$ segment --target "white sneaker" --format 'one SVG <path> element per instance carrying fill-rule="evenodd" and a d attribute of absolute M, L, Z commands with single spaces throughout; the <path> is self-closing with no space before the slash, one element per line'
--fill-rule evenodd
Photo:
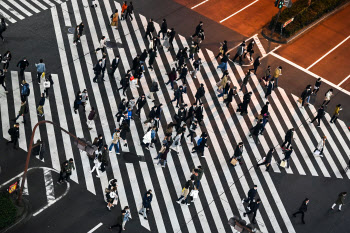
<path fill-rule="evenodd" d="M 100 176 L 98 175 L 95 176 L 98 178 L 100 178 Z"/>
<path fill-rule="evenodd" d="M 191 205 L 189 204 L 191 203 L 187 203 L 187 206 Z"/>
<path fill-rule="evenodd" d="M 244 199 L 242 199 L 242 204 L 244 204 Z"/>
<path fill-rule="evenodd" d="M 320 157 L 324 157 L 321 153 L 320 156 Z"/>
<path fill-rule="evenodd" d="M 179 201 L 175 201 L 179 204 L 181 204 L 181 202 Z"/>

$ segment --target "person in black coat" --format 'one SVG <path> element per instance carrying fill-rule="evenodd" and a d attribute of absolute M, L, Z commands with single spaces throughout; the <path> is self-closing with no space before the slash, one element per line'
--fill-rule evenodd
<path fill-rule="evenodd" d="M 125 20 L 127 20 L 127 19 L 129 15 L 132 21 L 133 19 L 132 15 L 134 7 L 133 6 L 132 2 L 130 2 L 126 10 Z"/>
<path fill-rule="evenodd" d="M 29 65 L 29 63 L 25 57 L 23 59 L 18 62 L 17 67 L 21 68 L 20 69 L 20 76 L 22 77 L 24 76 L 24 72 L 25 70 Z"/>
<path fill-rule="evenodd" d="M 93 69 L 94 71 L 95 77 L 93 78 L 93 82 L 96 83 L 97 83 L 98 76 L 101 74 L 102 70 L 102 59 L 99 59 L 98 63 L 97 63 Z"/>
<path fill-rule="evenodd" d="M 196 93 L 195 96 L 196 100 L 196 104 L 197 104 L 199 100 L 200 103 L 202 103 L 201 99 L 205 94 L 204 84 L 202 83 L 201 83 L 199 88 L 198 88 Z"/>
<path fill-rule="evenodd" d="M 10 144 L 8 143 L 12 143 L 14 144 L 13 148 L 16 149 L 17 149 L 18 140 L 20 136 L 19 135 L 19 124 L 17 123 L 15 123 L 13 128 L 10 128 L 8 131 L 9 135 L 10 133 L 11 140 L 6 142 L 6 145 Z"/>
<path fill-rule="evenodd" d="M 224 99 L 224 103 L 225 103 L 227 108 L 230 108 L 230 103 L 232 102 L 233 98 L 233 96 L 239 95 L 238 94 L 233 92 L 235 92 L 235 88 L 237 87 L 232 87 L 234 88 L 230 88 L 228 92 L 227 97 L 228 98 Z"/>
<path fill-rule="evenodd" d="M 151 111 L 149 113 L 146 121 L 144 121 L 144 124 L 146 124 L 152 121 L 156 116 L 157 106 L 153 106 L 151 109 Z"/>
<path fill-rule="evenodd" d="M 146 103 L 147 101 L 145 97 L 145 94 L 143 94 L 143 95 L 139 97 L 136 103 L 137 107 L 137 109 L 135 114 L 138 115 L 139 115 L 141 110 Z"/>
<path fill-rule="evenodd" d="M 251 133 L 250 133 L 249 137 L 255 136 L 254 141 L 258 144 L 260 144 L 258 137 L 263 127 L 262 125 L 263 121 L 261 118 L 254 127 L 250 129 Z"/>
<path fill-rule="evenodd" d="M 174 98 L 175 99 L 171 100 L 171 103 L 175 101 L 177 101 L 176 107 L 177 107 L 178 109 L 179 105 L 180 100 L 182 104 L 183 102 L 183 95 L 184 91 L 183 90 L 183 86 L 180 86 L 174 93 Z"/>
<path fill-rule="evenodd" d="M 302 214 L 301 220 L 302 218 L 302 223 L 305 224 L 304 217 L 304 215 L 307 211 L 309 200 L 307 197 L 302 203 L 298 211 L 294 213 L 293 212 L 293 217 L 296 217 L 297 214 Z"/>
<path fill-rule="evenodd" d="M 124 112 L 125 112 L 127 107 L 127 103 L 126 99 L 123 98 L 119 104 L 118 107 L 118 111 L 116 115 L 115 115 L 117 118 L 117 122 L 119 122 L 121 117 L 123 113 Z"/>
<path fill-rule="evenodd" d="M 295 129 L 293 128 L 292 128 L 288 130 L 285 136 L 285 139 L 282 145 L 281 146 L 281 147 L 283 150 L 288 149 L 291 144 L 293 137 Z M 284 146 L 288 143 L 288 144 L 285 148 Z"/>
<path fill-rule="evenodd" d="M 154 49 L 150 49 L 148 53 L 149 53 L 149 67 L 147 67 L 153 70 L 153 64 L 155 60 L 156 55 L 156 51 Z"/>
<path fill-rule="evenodd" d="M 275 151 L 275 149 L 274 148 L 270 148 L 270 149 L 266 155 L 265 160 L 261 163 L 260 163 L 256 166 L 258 167 L 262 165 L 266 165 L 266 171 L 268 171 L 270 169 L 271 165 L 272 156 Z"/>
<path fill-rule="evenodd" d="M 132 69 L 130 69 L 135 71 L 140 64 L 140 60 L 138 59 L 140 59 L 140 55 L 138 55 L 133 59 L 132 64 Z"/>
<path fill-rule="evenodd" d="M 253 64 L 253 69 L 249 69 L 249 71 L 254 70 L 254 74 L 256 75 L 257 68 L 258 68 L 261 63 L 260 62 L 260 56 L 258 56 L 255 60 Z"/>
<path fill-rule="evenodd" d="M 243 205 L 245 203 L 249 203 L 253 202 L 254 199 L 257 193 L 257 185 L 253 185 L 255 186 L 249 190 L 247 194 L 247 198 L 243 199 L 242 200 Z"/>
<path fill-rule="evenodd" d="M 130 76 L 129 72 L 131 71 L 128 71 L 128 72 L 125 76 L 120 82 L 121 86 L 118 90 L 124 89 L 123 90 L 123 95 L 126 96 L 125 93 L 125 92 L 130 85 L 129 78 L 130 80 Z"/>
<path fill-rule="evenodd" d="M 230 160 L 234 159 L 233 158 L 238 160 L 241 163 L 239 164 L 243 164 L 242 160 L 243 148 L 243 142 L 239 142 L 241 143 L 238 143 L 236 147 L 233 155 Z"/>
<path fill-rule="evenodd" d="M 287 163 L 286 169 L 287 168 L 291 167 L 290 166 L 289 159 L 290 161 L 291 155 L 293 152 L 293 148 L 291 145 L 290 149 L 288 149 L 285 151 L 284 152 L 285 157 L 284 157 L 283 161 L 286 161 Z"/>
<path fill-rule="evenodd" d="M 260 113 L 261 116 L 264 116 L 264 114 L 268 113 L 269 102 L 266 102 L 266 103 L 263 107 Z"/>
<path fill-rule="evenodd" d="M 246 90 L 247 93 L 248 90 L 246 86 L 248 83 L 250 76 L 251 78 L 251 73 L 249 69 L 243 80 L 241 85 L 240 90 L 241 91 L 242 91 L 244 86 Z"/>
<path fill-rule="evenodd" d="M 274 78 L 272 78 L 269 82 L 267 86 L 267 90 L 265 96 L 266 100 L 270 94 L 271 94 L 273 89 L 274 89 Z"/>
<path fill-rule="evenodd" d="M 317 118 L 318 123 L 317 127 L 321 127 L 320 126 L 321 119 L 325 116 L 325 111 L 323 106 L 321 106 L 318 110 L 317 114 L 310 123 L 313 123 Z"/>
<path fill-rule="evenodd" d="M 183 84 L 186 84 L 187 80 L 186 79 L 188 73 L 188 69 L 186 64 L 183 64 L 182 66 L 180 75 L 178 79 L 177 80 L 183 79 L 182 80 Z"/>
<path fill-rule="evenodd" d="M 201 126 L 201 122 L 203 119 L 203 110 L 204 112 L 203 104 L 201 103 L 198 104 L 200 105 L 196 108 L 195 112 L 195 116 L 197 120 L 199 125 Z"/>
<path fill-rule="evenodd" d="M 39 156 L 40 160 L 43 160 L 45 151 L 44 148 L 44 144 L 39 138 L 36 143 L 33 146 L 32 152 L 32 156 Z"/>
<path fill-rule="evenodd" d="M 170 46 L 168 50 L 169 52 L 171 47 L 173 50 L 173 41 L 175 37 L 176 33 L 174 29 L 175 28 L 171 28 L 171 30 L 169 34 L 170 38 L 169 36 L 169 42 Z"/>
<path fill-rule="evenodd" d="M 304 105 L 306 99 L 307 101 L 307 107 L 309 104 L 309 97 L 310 97 L 312 92 L 311 89 L 311 85 L 308 85 L 304 91 L 302 92 L 301 97 L 302 100 L 301 107 L 305 106 Z"/>
<path fill-rule="evenodd" d="M 188 119 L 190 119 L 190 123 L 191 123 L 193 118 L 194 118 L 196 107 L 197 109 L 197 105 L 195 102 L 189 109 L 187 113 L 187 116 L 185 120 L 186 123 Z"/>
<path fill-rule="evenodd" d="M 198 36 L 198 35 L 200 32 L 202 28 L 203 24 L 203 23 L 201 20 L 200 23 L 196 26 L 195 33 L 190 37 L 192 38 L 196 36 Z"/>
<path fill-rule="evenodd" d="M 115 55 L 117 56 L 112 60 L 112 63 L 110 67 L 111 71 L 110 69 L 110 73 L 114 78 L 114 74 L 119 64 L 120 60 L 120 59 L 119 55 Z"/>
<path fill-rule="evenodd" d="M 6 95 L 8 93 L 7 89 L 5 85 L 5 74 L 3 70 L 1 68 L 0 71 L 0 83 L 3 87 L 5 90 Z"/>
<path fill-rule="evenodd" d="M 144 38 L 147 38 L 148 35 L 151 41 L 153 39 L 153 35 L 152 35 L 155 29 L 153 19 L 151 18 L 148 23 L 147 25 L 146 32 Z"/>
<path fill-rule="evenodd" d="M 144 219 L 148 220 L 147 219 L 147 211 L 151 208 L 151 204 L 153 196 L 152 194 L 152 190 L 148 190 L 144 195 L 143 198 L 142 206 L 143 204 L 143 206 L 139 212 L 140 215 L 143 215 Z"/>
<path fill-rule="evenodd" d="M 163 19 L 160 30 L 158 33 L 158 35 L 159 37 L 161 32 L 162 34 L 162 38 L 164 41 L 164 37 L 167 32 L 168 29 L 166 19 Z"/>
<path fill-rule="evenodd" d="M 261 202 L 260 198 L 259 200 L 258 198 L 256 202 L 251 202 L 249 205 L 250 210 L 247 212 L 243 213 L 244 218 L 245 216 L 250 214 L 253 213 L 253 217 L 252 218 L 251 223 L 253 223 L 253 224 L 257 222 L 255 221 L 257 210 L 259 209 Z"/>
<path fill-rule="evenodd" d="M 203 132 L 200 138 L 196 143 L 197 143 L 197 146 L 194 146 L 192 149 L 191 153 L 197 153 L 195 152 L 199 153 L 198 152 L 202 153 L 202 156 L 200 157 L 205 157 L 204 155 L 204 151 L 205 147 L 206 147 L 210 148 L 209 147 L 207 144 L 207 134 L 204 132 Z M 200 141 L 199 145 L 198 142 L 198 141 Z"/>
<path fill-rule="evenodd" d="M 248 113 L 247 110 L 249 104 L 251 99 L 252 92 L 250 92 L 246 93 L 243 97 L 243 101 L 240 105 L 239 103 L 239 109 L 236 111 L 241 112 L 241 115 L 245 114 L 243 113 Z"/>
<path fill-rule="evenodd" d="M 223 43 L 221 43 L 221 49 L 219 53 L 215 58 L 216 59 L 218 59 L 221 55 L 225 55 L 227 52 L 228 51 L 227 42 L 225 39 Z"/>

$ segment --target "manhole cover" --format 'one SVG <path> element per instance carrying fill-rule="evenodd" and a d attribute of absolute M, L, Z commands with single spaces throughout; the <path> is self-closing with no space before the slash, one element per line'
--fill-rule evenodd
<path fill-rule="evenodd" d="M 124 152 L 126 153 L 121 153 L 123 158 L 126 163 L 135 163 L 140 161 L 144 161 L 144 156 L 138 156 L 137 154 L 130 152 Z"/>
<path fill-rule="evenodd" d="M 74 34 L 75 30 L 75 28 L 74 27 L 70 27 L 69 29 L 68 27 L 68 31 L 70 34 Z"/>

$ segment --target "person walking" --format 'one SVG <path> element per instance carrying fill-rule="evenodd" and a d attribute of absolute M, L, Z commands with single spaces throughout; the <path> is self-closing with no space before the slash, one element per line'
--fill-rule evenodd
<path fill-rule="evenodd" d="M 9 66 L 9 62 L 11 61 L 12 57 L 11 53 L 12 52 L 8 51 L 3 55 L 1 62 L 3 65 L 3 69 L 5 73 L 6 73 Z"/>
<path fill-rule="evenodd" d="M 148 53 L 149 53 L 149 64 L 148 68 L 152 70 L 154 69 L 153 66 L 153 64 L 157 55 L 156 51 L 154 50 L 156 49 L 150 49 Z"/>
<path fill-rule="evenodd" d="M 260 60 L 260 56 L 258 56 L 255 60 L 253 64 L 253 69 L 249 69 L 249 71 L 254 70 L 254 74 L 256 75 L 257 68 L 259 67 L 261 63 Z"/>
<path fill-rule="evenodd" d="M 321 78 L 318 78 L 316 81 L 315 86 L 314 84 L 314 88 L 312 92 L 312 95 L 317 95 L 317 91 L 318 92 L 322 82 L 321 83 Z"/>
<path fill-rule="evenodd" d="M 339 209 L 337 210 L 341 211 L 342 204 L 343 205 L 345 205 L 345 198 L 347 194 L 347 192 L 341 192 L 338 196 L 337 200 L 335 202 L 332 206 L 331 209 L 334 210 L 334 207 L 337 205 L 339 205 Z"/>
<path fill-rule="evenodd" d="M 106 50 L 106 42 L 107 40 L 105 36 L 102 36 L 100 40 L 99 46 L 96 50 L 95 48 L 95 53 L 96 53 L 101 50 L 103 56 L 104 54 L 105 56 Z"/>
<path fill-rule="evenodd" d="M 43 92 L 41 95 L 41 97 L 39 101 L 38 108 L 37 106 L 37 111 L 39 116 L 42 117 L 44 116 L 43 107 L 45 103 L 45 96 Z"/>
<path fill-rule="evenodd" d="M 176 108 L 179 108 L 179 102 L 183 103 L 183 95 L 184 91 L 183 90 L 183 86 L 179 86 L 179 87 L 174 93 L 174 98 L 175 99 L 171 100 L 171 103 L 175 101 L 177 101 L 176 106 Z"/>
<path fill-rule="evenodd" d="M 244 59 L 249 52 L 250 57 L 250 61 L 252 61 L 252 53 L 254 53 L 253 49 L 255 44 L 254 38 L 249 44 L 248 43 L 247 49 L 244 54 Z"/>
<path fill-rule="evenodd" d="M 70 158 L 68 161 L 68 163 L 66 171 L 66 176 L 64 177 L 64 181 L 67 182 L 71 181 L 70 180 L 70 177 L 72 173 L 73 170 L 75 170 L 75 167 L 73 158 Z"/>
<path fill-rule="evenodd" d="M 169 81 L 166 83 L 164 84 L 168 85 L 170 83 L 172 91 L 173 89 L 174 91 L 174 82 L 177 78 L 177 75 L 176 68 L 172 68 L 172 70 L 169 74 L 168 72 Z"/>
<path fill-rule="evenodd" d="M 102 69 L 102 59 L 99 59 L 97 63 L 94 67 L 93 69 L 94 71 L 95 77 L 94 75 L 93 82 L 96 83 L 97 83 L 98 76 L 101 75 Z"/>
<path fill-rule="evenodd" d="M 202 103 L 199 103 L 199 104 L 195 111 L 195 117 L 197 120 L 199 125 L 201 126 L 201 121 L 203 120 L 203 116 L 204 108 Z"/>
<path fill-rule="evenodd" d="M 171 28 L 169 35 L 169 42 L 170 46 L 168 50 L 169 52 L 171 47 L 173 49 L 174 48 L 173 45 L 173 41 L 175 37 L 176 33 L 174 29 L 175 28 Z"/>
<path fill-rule="evenodd" d="M 115 14 L 112 14 L 110 18 L 111 18 L 111 22 L 110 24 L 112 27 L 115 26 L 115 29 L 118 29 L 118 18 L 119 14 L 118 13 L 118 9 L 116 9 L 114 13 Z"/>
<path fill-rule="evenodd" d="M 130 17 L 131 21 L 133 20 L 132 13 L 133 15 L 134 6 L 133 8 L 133 4 L 134 3 L 130 2 L 126 10 L 125 20 L 127 20 L 128 16 Z"/>
<path fill-rule="evenodd" d="M 102 73 L 101 77 L 102 81 L 105 81 L 104 77 L 106 69 L 106 65 L 107 61 L 106 62 L 106 57 L 107 56 L 103 55 L 101 65 L 101 75 Z"/>
<path fill-rule="evenodd" d="M 289 161 L 291 157 L 291 155 L 293 152 L 293 148 L 291 145 L 290 148 L 285 150 L 284 153 L 285 157 L 281 160 L 286 162 L 286 168 L 289 168 L 290 167 L 290 163 Z"/>
<path fill-rule="evenodd" d="M 245 47 L 246 45 L 244 40 L 241 45 L 237 48 L 237 50 L 236 54 L 232 60 L 232 62 L 236 62 L 235 61 L 239 56 L 239 64 L 242 65 L 242 59 L 245 49 Z"/>
<path fill-rule="evenodd" d="M 87 121 L 88 129 L 90 130 L 93 128 L 91 127 L 93 120 L 94 122 L 94 120 L 96 113 L 94 107 L 91 107 L 90 113 L 89 113 Z"/>
<path fill-rule="evenodd" d="M 308 205 L 310 200 L 307 197 L 302 203 L 298 211 L 292 214 L 294 218 L 295 217 L 296 217 L 297 214 L 301 214 L 302 215 L 301 219 L 303 224 L 305 224 L 304 217 L 304 216 L 307 211 Z"/>
<path fill-rule="evenodd" d="M 114 77 L 115 77 L 114 74 L 116 70 L 118 67 L 120 60 L 120 59 L 119 55 L 116 55 L 114 59 L 113 59 L 110 67 L 110 71 L 109 74 Z"/>
<path fill-rule="evenodd" d="M 121 154 L 120 153 L 120 131 L 119 129 L 115 129 L 114 133 L 112 135 L 112 139 L 111 144 L 109 148 L 110 154 L 112 151 L 113 146 L 114 146 L 116 154 L 117 155 Z"/>
<path fill-rule="evenodd" d="M 58 184 L 62 184 L 66 177 L 68 168 L 68 161 L 64 161 L 61 165 L 61 168 L 58 181 L 57 182 Z"/>
<path fill-rule="evenodd" d="M 325 94 L 325 97 L 323 102 L 322 105 L 323 106 L 327 107 L 328 103 L 329 105 L 330 100 L 333 95 L 333 89 L 329 89 Z"/>
<path fill-rule="evenodd" d="M 196 105 L 198 102 L 201 103 L 202 103 L 201 98 L 204 97 L 205 93 L 205 90 L 204 85 L 205 84 L 201 83 L 199 89 L 198 87 L 196 94 L 195 93 L 196 103 L 195 101 Z"/>
<path fill-rule="evenodd" d="M 125 206 L 124 209 L 125 213 L 122 224 L 122 230 L 125 231 L 125 226 L 127 222 L 131 219 L 132 219 L 129 207 L 127 206 Z"/>
<path fill-rule="evenodd" d="M 314 155 L 320 155 L 318 156 L 323 157 L 323 152 L 327 138 L 326 136 L 323 136 L 321 141 L 317 144 L 317 146 L 313 152 Z"/>
<path fill-rule="evenodd" d="M 52 86 L 53 86 L 54 82 L 53 82 L 51 74 L 47 76 L 45 76 L 45 80 L 43 84 L 44 84 L 44 88 L 45 88 L 44 92 L 46 96 L 47 99 L 49 96 L 49 91 Z"/>
<path fill-rule="evenodd" d="M 266 167 L 266 171 L 270 171 L 269 170 L 271 166 L 271 163 L 273 154 L 275 151 L 275 149 L 274 148 L 270 148 L 270 149 L 266 155 L 265 159 L 261 162 L 263 163 L 258 163 L 257 166 L 257 168 L 262 165 L 265 165 Z"/>
<path fill-rule="evenodd" d="M 82 96 L 81 100 L 81 104 L 83 107 L 83 111 L 86 112 L 86 108 L 87 102 L 89 99 L 87 91 L 87 89 L 84 89 L 82 93 L 81 94 L 81 98 Z"/>
<path fill-rule="evenodd" d="M 187 64 L 183 64 L 181 67 L 181 72 L 179 78 L 178 77 L 177 81 L 181 79 L 184 85 L 185 84 L 187 83 L 187 79 L 186 79 L 188 72 Z"/>
<path fill-rule="evenodd" d="M 282 66 L 278 66 L 275 70 L 273 74 L 274 81 L 274 85 L 275 84 L 273 89 L 274 89 L 278 87 L 278 79 L 281 74 L 282 76 Z"/>
<path fill-rule="evenodd" d="M 265 96 L 266 100 L 270 94 L 271 96 L 272 91 L 274 88 L 274 78 L 272 78 L 269 82 L 267 86 L 267 88 Z"/>
<path fill-rule="evenodd" d="M 197 36 L 198 36 L 198 35 L 200 32 L 201 29 L 202 31 L 203 23 L 201 20 L 198 25 L 197 25 L 195 29 L 195 33 L 191 36 L 189 37 L 193 38 Z"/>
<path fill-rule="evenodd" d="M 45 147 L 43 142 L 42 142 L 39 138 L 35 144 L 33 144 L 33 148 L 31 154 L 32 152 L 32 156 L 38 157 L 43 163 L 44 161 Z"/>
<path fill-rule="evenodd" d="M 18 144 L 18 140 L 20 136 L 19 131 L 19 123 L 15 123 L 13 127 L 8 130 L 8 132 L 10 136 L 11 140 L 6 142 L 6 145 L 10 144 L 8 143 L 12 143 L 14 144 L 13 147 L 14 149 L 18 149 L 17 144 Z"/>
<path fill-rule="evenodd" d="M 226 107 L 229 108 L 230 108 L 230 103 L 232 102 L 233 98 L 233 97 L 238 95 L 239 94 L 235 93 L 236 87 L 231 87 L 233 88 L 230 88 L 226 97 L 225 99 L 225 94 L 223 95 L 224 97 L 224 104 L 226 104 Z"/>
<path fill-rule="evenodd" d="M 337 120 L 339 116 L 339 113 L 342 109 L 341 104 L 338 104 L 336 107 L 332 117 L 330 121 L 330 123 L 336 123 Z M 0 82 L 1 84 L 1 80 Z M 6 91 L 6 88 L 5 89 Z"/>
<path fill-rule="evenodd" d="M 144 194 L 142 203 L 142 207 L 139 212 L 139 214 L 143 216 L 146 221 L 147 219 L 147 213 L 151 207 L 152 197 L 153 199 L 152 191 L 151 189 L 149 190 Z"/>
<path fill-rule="evenodd" d="M 194 69 L 191 73 L 193 78 L 197 78 L 196 75 L 199 70 L 200 70 L 200 66 L 202 65 L 201 58 L 199 58 L 193 62 L 193 67 Z"/>
<path fill-rule="evenodd" d="M 24 80 L 22 80 L 21 89 L 21 101 L 24 102 L 28 99 L 27 98 L 30 94 L 30 87 L 28 83 Z"/>
<path fill-rule="evenodd" d="M 194 188 L 194 178 L 192 177 L 191 179 L 186 182 L 184 187 L 183 187 L 181 195 L 177 201 L 175 201 L 179 204 L 187 204 L 189 207 L 190 203 L 188 203 L 188 195 L 190 191 Z M 183 198 L 184 200 L 181 203 L 181 201 Z"/>
<path fill-rule="evenodd" d="M 258 138 L 261 131 L 262 131 L 263 127 L 263 119 L 260 119 L 254 127 L 250 129 L 251 133 L 250 132 L 249 137 L 253 137 L 254 135 L 254 139 L 255 143 L 260 144 L 260 142 Z"/>
<path fill-rule="evenodd" d="M 129 82 L 130 78 L 130 71 L 128 71 L 124 78 L 120 81 L 121 87 L 117 89 L 120 90 L 122 89 L 123 91 L 123 96 L 126 96 L 125 91 L 126 93 L 126 91 L 130 85 L 130 80 Z"/>
<path fill-rule="evenodd" d="M 111 210 L 110 208 L 115 206 L 113 205 L 115 198 L 117 198 L 116 189 L 116 188 L 117 187 L 112 187 L 110 190 L 106 191 L 106 195 L 107 207 L 110 212 Z"/>
<path fill-rule="evenodd" d="M 20 75 L 23 79 L 24 77 L 24 73 L 25 69 L 29 66 L 29 63 L 25 57 L 17 63 L 17 67 L 21 68 L 20 69 Z"/>
<path fill-rule="evenodd" d="M 82 95 L 81 91 L 78 91 L 75 99 L 73 107 L 74 109 L 74 113 L 77 114 L 77 109 L 78 111 L 80 104 L 81 106 Z"/>
<path fill-rule="evenodd" d="M 248 83 L 250 77 L 251 79 L 251 74 L 250 70 L 248 70 L 246 75 L 245 76 L 243 80 L 239 91 L 242 91 L 244 86 L 246 90 L 247 93 L 248 91 L 248 90 L 246 86 Z"/>
<path fill-rule="evenodd" d="M 121 233 L 123 229 L 122 225 L 123 223 L 124 217 L 126 213 L 126 212 L 127 211 L 123 210 L 122 209 L 121 214 L 117 219 L 117 223 L 113 225 L 112 225 L 107 229 L 111 229 L 110 230 L 115 227 L 119 227 L 119 233 Z"/>
<path fill-rule="evenodd" d="M 38 84 L 40 84 L 40 81 L 43 73 L 46 72 L 45 62 L 44 64 L 43 59 L 40 59 L 39 63 L 34 65 L 36 66 L 37 69 L 37 72 Z"/>
<path fill-rule="evenodd" d="M 152 84 L 150 88 L 150 92 L 148 96 L 147 97 L 153 101 L 151 102 L 155 102 L 154 95 L 158 90 L 159 92 L 158 81 L 157 83 L 156 79 L 153 78 L 152 80 Z"/>
<path fill-rule="evenodd" d="M 189 54 L 189 60 L 190 58 L 192 62 L 194 59 L 194 55 L 197 54 L 198 50 L 198 44 L 193 41 L 192 42 L 192 43 L 190 47 Z"/>
<path fill-rule="evenodd" d="M 159 37 L 162 32 L 162 39 L 163 41 L 165 36 L 166 36 L 168 29 L 166 19 L 163 19 L 162 22 L 160 30 L 158 33 L 158 35 Z"/>
<path fill-rule="evenodd" d="M 125 20 L 125 16 L 127 11 L 127 1 L 124 1 L 121 9 L 121 20 Z"/>
<path fill-rule="evenodd" d="M 101 164 L 100 168 L 101 172 L 105 172 L 106 170 L 106 168 L 109 164 L 109 153 L 108 146 L 106 145 L 104 145 L 103 148 L 101 155 Z"/>
<path fill-rule="evenodd" d="M 242 113 L 241 114 L 241 115 L 246 114 L 248 113 L 247 109 L 249 104 L 251 100 L 251 98 L 252 92 L 247 92 L 249 93 L 244 94 L 243 98 L 243 102 L 238 105 L 237 113 L 238 112 Z"/>
<path fill-rule="evenodd" d="M 268 66 L 266 70 L 265 71 L 264 76 L 258 81 L 262 82 L 263 81 L 266 88 L 267 84 L 267 83 L 271 77 L 271 66 Z"/>
<path fill-rule="evenodd" d="M 304 106 L 305 101 L 306 99 L 307 105 L 308 107 L 309 103 L 309 102 L 312 91 L 311 90 L 311 85 L 307 85 L 306 89 L 302 92 L 301 97 L 301 101 L 302 99 L 301 106 L 299 107 L 303 108 Z"/>
<path fill-rule="evenodd" d="M 164 41 L 162 45 L 163 47 L 169 50 L 170 46 L 169 37 L 170 39 L 170 32 L 167 32 L 163 38 Z"/>
<path fill-rule="evenodd" d="M 221 56 L 224 56 L 227 52 L 228 51 L 227 42 L 225 39 L 222 43 L 219 44 L 222 46 L 220 46 L 218 55 L 214 58 L 217 59 Z"/>
<path fill-rule="evenodd" d="M 21 104 L 20 109 L 17 116 L 14 120 L 16 122 L 21 115 L 23 118 L 22 124 L 23 123 L 25 124 L 26 123 L 25 114 L 27 114 L 29 111 L 27 106 L 26 101 L 22 101 Z"/>
<path fill-rule="evenodd" d="M 191 153 L 200 153 L 202 154 L 201 157 L 205 157 L 204 153 L 205 147 L 206 147 L 210 148 L 209 147 L 207 144 L 207 135 L 204 131 L 201 136 L 197 142 L 197 145 L 193 147 Z"/>
<path fill-rule="evenodd" d="M 152 18 L 151 18 L 148 23 L 147 26 L 144 38 L 147 39 L 147 36 L 149 36 L 149 39 L 152 40 L 153 38 L 153 33 L 155 30 L 155 28 L 154 23 Z"/>
<path fill-rule="evenodd" d="M 2 32 L 5 32 L 7 28 L 6 23 L 4 18 L 1 18 L 0 27 L 0 37 L 4 43 L 5 40 L 2 34 L 4 33 Z"/>
<path fill-rule="evenodd" d="M 310 123 L 313 123 L 317 118 L 318 123 L 317 127 L 320 127 L 320 123 L 322 119 L 325 115 L 325 111 L 323 105 L 318 109 L 318 110 L 317 114 Z"/>
<path fill-rule="evenodd" d="M 141 94 L 143 95 L 139 97 L 137 101 L 136 100 L 137 109 L 135 113 L 138 117 L 140 114 L 140 112 L 142 108 L 143 108 L 147 101 L 145 95 L 146 94 Z"/>
<path fill-rule="evenodd" d="M 250 204 L 250 203 L 254 202 L 254 199 L 257 193 L 257 185 L 254 185 L 253 188 L 250 189 L 247 194 L 247 198 L 242 199 L 242 204 L 246 203 Z"/>
<path fill-rule="evenodd" d="M 101 163 L 101 154 L 96 154 L 95 158 L 93 162 L 94 162 L 94 167 L 93 167 L 91 171 L 90 169 L 90 173 L 92 173 L 96 170 L 97 175 L 95 176 L 99 178 L 100 178 L 99 167 L 100 169 Z"/>
<path fill-rule="evenodd" d="M 0 83 L 3 87 L 5 91 L 6 94 L 8 94 L 7 87 L 6 89 L 5 83 L 6 83 L 5 79 L 6 79 L 4 71 L 1 69 L 0 70 Z"/>
<path fill-rule="evenodd" d="M 149 146 L 155 141 L 156 133 L 156 127 L 154 126 L 152 126 L 146 133 L 143 138 L 142 145 L 146 147 L 144 148 L 147 150 L 149 150 Z"/>
<path fill-rule="evenodd" d="M 231 156 L 230 160 L 231 162 L 233 158 L 234 159 L 238 161 L 239 161 L 240 164 L 243 164 L 242 158 L 243 152 L 243 142 L 239 142 L 241 143 L 238 143 L 234 151 L 234 153 L 232 157 Z M 231 163 L 233 166 L 237 166 L 235 165 L 234 165 Z"/>
<path fill-rule="evenodd" d="M 295 130 L 296 129 L 292 128 L 288 130 L 285 136 L 284 142 L 283 142 L 281 146 L 282 150 L 284 150 L 288 149 L 292 142 L 293 137 Z M 287 145 L 285 148 L 286 143 Z"/>
<path fill-rule="evenodd" d="M 260 206 L 261 202 L 261 200 L 259 199 L 257 199 L 256 202 L 251 202 L 249 205 L 250 210 L 247 212 L 243 213 L 243 215 L 245 218 L 247 214 L 248 215 L 252 213 L 253 213 L 253 216 L 251 220 L 251 223 L 255 224 L 256 222 L 255 220 L 257 212 Z"/>

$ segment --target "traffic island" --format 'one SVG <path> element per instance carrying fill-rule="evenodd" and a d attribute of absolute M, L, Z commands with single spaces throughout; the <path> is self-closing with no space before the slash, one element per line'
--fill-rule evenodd
<path fill-rule="evenodd" d="M 29 220 L 32 215 L 30 210 L 31 210 L 28 200 L 27 200 L 23 198 L 21 203 L 17 205 L 17 195 L 11 194 L 7 192 L 1 192 L 0 195 L 0 233 L 4 233 L 14 229 L 15 228 Z"/>

